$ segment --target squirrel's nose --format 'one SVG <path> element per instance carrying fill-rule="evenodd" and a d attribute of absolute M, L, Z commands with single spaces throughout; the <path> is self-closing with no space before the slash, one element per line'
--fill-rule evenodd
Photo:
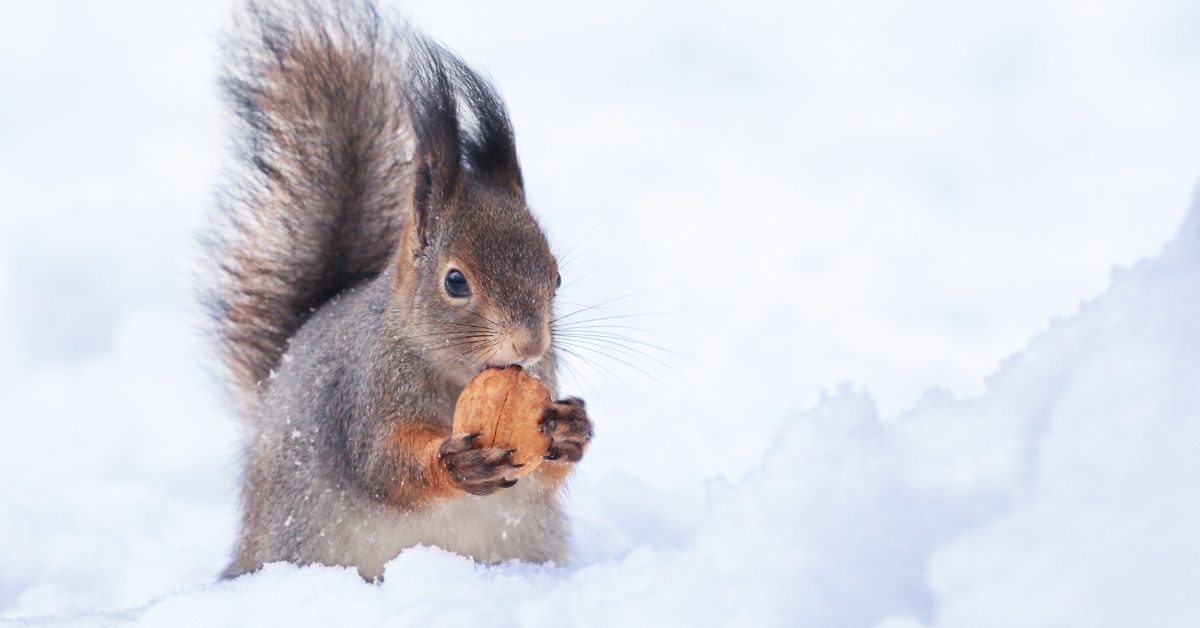
<path fill-rule="evenodd" d="M 500 343 L 499 357 L 504 361 L 526 367 L 533 365 L 541 359 L 549 348 L 550 340 L 548 330 L 536 330 L 521 328 L 510 330 L 505 334 L 504 342 Z"/>

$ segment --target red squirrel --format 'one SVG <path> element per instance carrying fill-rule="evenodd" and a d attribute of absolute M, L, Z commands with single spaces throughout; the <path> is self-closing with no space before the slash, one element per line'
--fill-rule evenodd
<path fill-rule="evenodd" d="M 569 538 L 560 500 L 564 480 L 586 448 L 593 431 L 582 401 L 569 397 L 546 406 L 540 426 L 552 441 L 544 462 L 530 474 L 513 480 L 511 450 L 480 445 L 475 434 L 451 432 L 455 401 L 468 381 L 485 367 L 519 365 L 541 378 L 557 399 L 555 344 L 551 327 L 554 296 L 561 283 L 556 258 L 527 204 L 509 116 L 494 87 L 451 52 L 364 1 L 286 5 L 251 2 L 239 10 L 226 44 L 222 88 L 235 116 L 235 153 L 206 250 L 215 275 L 207 302 L 246 432 L 240 538 L 224 577 L 236 577 L 274 561 L 352 566 L 368 581 L 381 577 L 385 563 L 406 547 L 429 543 L 483 561 L 565 562 Z"/>

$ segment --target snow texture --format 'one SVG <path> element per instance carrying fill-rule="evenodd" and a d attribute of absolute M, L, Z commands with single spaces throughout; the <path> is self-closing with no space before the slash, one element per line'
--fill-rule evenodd
<path fill-rule="evenodd" d="M 934 388 L 898 420 L 882 423 L 868 394 L 845 387 L 779 425 L 759 465 L 737 481 L 713 479 L 689 495 L 664 493 L 629 476 L 585 477 L 575 488 L 577 562 L 561 568 L 512 563 L 486 567 L 433 547 L 410 548 L 388 564 L 383 584 L 366 585 L 352 569 L 275 564 L 237 581 L 189 586 L 134 609 L 64 621 L 63 625 L 207 626 L 212 625 L 538 625 L 814 625 L 1063 626 L 1196 625 L 1200 620 L 1199 540 L 1200 426 L 1200 207 L 1197 203 L 1181 233 L 1158 257 L 1117 274 L 1109 290 L 1068 320 L 1056 323 L 989 377 L 985 394 L 962 400 Z M 167 577 L 201 579 L 215 557 L 190 543 L 229 523 L 206 508 L 181 499 L 154 505 L 153 523 L 137 515 L 158 493 L 177 492 L 208 504 L 228 497 L 210 458 L 178 454 L 223 446 L 197 432 L 167 457 L 136 445 L 155 422 L 129 421 L 124 432 L 81 419 L 61 438 L 81 442 L 69 466 L 82 470 L 92 463 L 81 452 L 123 450 L 130 465 L 154 469 L 139 481 L 98 488 L 49 496 L 19 479 L 0 516 L 8 538 L 35 539 L 34 543 L 5 545 L 3 590 L 12 616 L 53 608 L 131 604 Z M 68 377 L 89 386 L 86 405 L 62 399 L 63 381 L 45 380 L 32 396 L 62 418 L 154 413 L 156 403 L 179 405 L 183 391 L 162 391 L 149 401 L 106 395 L 113 370 L 153 378 L 121 364 L 154 349 L 132 331 L 109 368 L 87 368 Z M 15 478 L 23 468 L 42 468 L 10 445 L 3 460 Z M 99 565 L 133 564 L 140 570 L 101 581 Z M 104 549 L 77 535 L 117 535 L 126 541 Z M 102 516 L 62 521 L 63 508 Z M 138 329 L 154 329 L 157 321 L 135 321 Z"/>
<path fill-rule="evenodd" d="M 225 6 L 144 2 L 121 7 L 11 4 L 0 18 L 0 80 L 31 98 L 0 101 L 0 465 L 0 623 L 69 626 L 355 625 L 494 626 L 1200 626 L 1200 201 L 1194 201 L 1172 240 L 1158 247 L 1179 221 L 1182 191 L 1195 178 L 1199 92 L 1186 4 L 1015 3 L 980 13 L 948 1 L 890 10 L 888 3 L 849 3 L 841 9 L 734 10 L 723 4 L 616 6 L 613 13 L 562 13 L 558 3 L 490 8 L 451 2 L 410 4 L 424 26 L 474 60 L 486 59 L 513 112 L 535 209 L 546 219 L 567 260 L 565 300 L 588 305 L 668 282 L 669 288 L 605 305 L 600 314 L 688 311 L 626 320 L 642 340 L 688 354 L 694 361 L 641 345 L 671 367 L 623 353 L 600 369 L 581 362 L 567 386 L 590 400 L 598 437 L 570 487 L 574 561 L 565 566 L 481 565 L 431 546 L 406 550 L 388 565 L 384 583 L 367 585 L 351 569 L 273 564 L 257 574 L 217 584 L 235 534 L 238 430 L 206 365 L 208 350 L 191 300 L 192 234 L 204 212 L 220 154 L 210 37 Z"/>

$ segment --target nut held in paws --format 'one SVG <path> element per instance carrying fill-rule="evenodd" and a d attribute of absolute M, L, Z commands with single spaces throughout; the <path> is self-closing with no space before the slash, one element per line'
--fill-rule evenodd
<path fill-rule="evenodd" d="M 519 365 L 502 368 L 488 368 L 473 378 L 464 389 L 456 403 L 453 425 L 453 433 L 480 432 L 480 445 L 516 449 L 511 461 L 525 466 L 515 471 L 513 477 L 525 475 L 538 466 L 550 446 L 550 438 L 541 431 L 539 424 L 543 411 L 551 402 L 550 393 L 540 380 L 528 374 Z"/>

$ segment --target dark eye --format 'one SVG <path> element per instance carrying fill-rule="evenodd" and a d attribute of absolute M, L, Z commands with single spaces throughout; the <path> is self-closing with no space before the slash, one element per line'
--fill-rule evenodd
<path fill-rule="evenodd" d="M 457 269 L 451 269 L 447 274 L 445 278 L 444 285 L 447 293 L 452 297 L 461 298 L 470 297 L 471 290 L 463 273 Z"/>
<path fill-rule="evenodd" d="M 556 282 L 556 289 L 561 288 L 562 282 L 562 278 L 560 273 L 557 277 Z"/>

